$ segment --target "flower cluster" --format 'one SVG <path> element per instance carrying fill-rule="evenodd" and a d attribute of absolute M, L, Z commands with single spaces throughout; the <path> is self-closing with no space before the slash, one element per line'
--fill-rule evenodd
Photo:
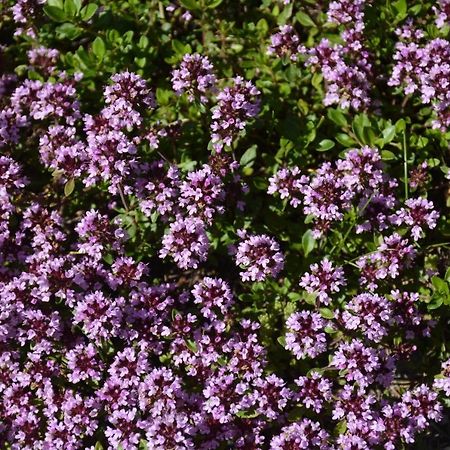
<path fill-rule="evenodd" d="M 437 5 L 438 6 L 433 7 L 437 17 L 436 20 L 436 24 L 438 28 L 441 28 L 448 24 L 450 20 L 450 1 L 448 0 L 438 0 Z"/>
<path fill-rule="evenodd" d="M 342 108 L 352 108 L 356 110 L 366 109 L 372 104 L 371 91 L 374 77 L 370 53 L 366 48 L 364 42 L 364 9 L 366 5 L 366 0 L 351 1 L 345 0 L 330 1 L 328 12 L 328 22 L 343 25 L 344 29 L 340 34 L 343 44 L 333 44 L 328 39 L 324 39 L 316 46 L 308 50 L 302 50 L 307 56 L 306 65 L 320 70 L 325 81 L 326 92 L 324 100 L 325 105 L 337 104 Z"/>
<path fill-rule="evenodd" d="M 326 321 L 317 313 L 306 311 L 301 311 L 293 314 L 289 317 L 286 323 L 288 331 L 285 337 L 286 345 L 286 349 L 291 351 L 297 359 L 301 359 L 306 357 L 313 358 L 326 351 L 326 336 L 324 332 L 326 325 Z"/>
<path fill-rule="evenodd" d="M 240 266 L 244 270 L 240 272 L 241 281 L 264 281 L 268 276 L 276 278 L 284 266 L 284 257 L 277 242 L 272 238 L 266 235 L 248 235 L 243 229 L 238 233 L 242 240 L 238 245 L 235 254 L 236 265 Z"/>
<path fill-rule="evenodd" d="M 296 166 L 292 167 L 284 168 L 278 170 L 273 177 L 269 178 L 269 185 L 267 193 L 273 195 L 277 192 L 282 200 L 288 199 L 290 205 L 295 208 L 298 207 L 301 202 L 301 196 L 303 185 L 307 184 L 308 179 L 306 175 L 302 175 L 300 169 Z"/>
<path fill-rule="evenodd" d="M 211 128 L 211 137 L 214 149 L 219 152 L 223 149 L 224 145 L 230 146 L 233 140 L 241 131 L 245 129 L 247 120 L 256 117 L 260 109 L 260 103 L 258 97 L 261 93 L 250 81 L 246 81 L 241 77 L 234 78 L 232 86 L 224 88 L 217 96 L 218 103 L 213 110 Z"/>
<path fill-rule="evenodd" d="M 195 99 L 199 99 L 203 104 L 207 102 L 206 94 L 211 91 L 214 91 L 217 82 L 213 66 L 208 57 L 197 54 L 185 54 L 179 69 L 175 69 L 172 74 L 172 85 L 175 92 L 179 95 L 185 92 L 188 94 L 189 101 L 193 102 Z"/>
<path fill-rule="evenodd" d="M 447 89 L 449 75 L 450 45 L 449 41 L 437 37 L 424 45 L 419 41 L 405 42 L 400 41 L 396 45 L 396 52 L 394 56 L 395 65 L 388 83 L 391 86 L 400 86 L 405 94 L 419 93 L 423 104 L 430 104 L 437 116 L 433 122 L 433 127 L 445 131 L 450 124 L 450 118 Z"/>
<path fill-rule="evenodd" d="M 299 38 L 292 26 L 288 25 L 284 25 L 280 27 L 279 32 L 272 35 L 271 38 L 271 43 L 266 52 L 270 55 L 275 55 L 280 58 L 285 57 L 289 57 L 291 61 L 296 61 L 300 52 L 301 48 L 299 42 Z"/>
<path fill-rule="evenodd" d="M 306 273 L 301 277 L 300 286 L 304 288 L 309 293 L 316 293 L 318 294 L 317 298 L 319 302 L 326 305 L 329 304 L 331 299 L 330 294 L 332 294 L 340 291 L 342 286 L 346 285 L 346 282 L 342 268 L 337 268 L 333 267 L 333 263 L 326 258 L 318 264 L 316 263 L 310 266 L 311 273 Z"/>
<path fill-rule="evenodd" d="M 366 146 L 360 149 L 349 149 L 344 158 L 336 160 L 335 164 L 328 162 L 323 163 L 311 177 L 304 176 L 295 168 L 284 171 L 275 177 L 270 179 L 269 193 L 280 192 L 282 197 L 292 198 L 291 203 L 295 208 L 300 202 L 304 204 L 303 212 L 313 217 L 315 222 L 314 233 L 316 237 L 323 236 L 333 223 L 342 220 L 346 212 L 350 211 L 353 205 L 357 205 L 360 221 L 357 225 L 358 232 L 370 231 L 374 229 L 381 231 L 387 228 L 391 224 L 390 217 L 393 213 L 396 204 L 395 189 L 398 184 L 396 180 L 388 176 L 383 169 L 380 152 L 376 149 Z"/>
<path fill-rule="evenodd" d="M 321 12 L 321 2 L 296 5 L 288 0 L 246 2 L 237 24 L 226 3 L 215 2 L 200 12 L 181 2 L 138 2 L 97 5 L 79 1 L 17 0 L 2 12 L 2 32 L 10 33 L 0 46 L 1 65 L 12 72 L 0 77 L 0 448 L 31 450 L 165 449 L 336 450 L 413 448 L 419 436 L 445 428 L 450 387 L 450 355 L 445 345 L 449 306 L 446 237 L 449 223 L 445 213 L 446 136 L 441 133 L 450 122 L 448 88 L 450 48 L 446 38 L 450 2 L 400 2 L 388 7 L 369 0 L 331 0 Z M 375 97 L 390 76 L 379 69 L 388 63 L 394 44 L 384 47 L 384 36 L 375 29 L 377 13 L 399 25 L 394 68 L 389 83 L 399 89 Z M 319 90 L 323 79 L 326 105 L 317 104 L 311 85 Z M 148 23 L 137 36 L 128 30 L 145 16 Z M 424 29 L 416 29 L 406 13 L 414 11 Z M 436 130 L 422 131 L 434 110 Z M 295 30 L 299 23 L 309 30 L 306 43 Z M 247 126 L 262 111 L 256 131 Z M 400 107 L 396 93 L 402 89 L 406 95 Z M 257 20 L 248 23 L 246 16 L 257 12 Z M 278 23 L 278 30 L 270 33 L 268 23 Z M 349 111 L 326 110 L 331 104 Z M 119 28 L 109 29 L 111 16 Z M 293 66 L 303 59 L 307 69 Z M 365 111 L 352 118 L 353 110 Z"/>

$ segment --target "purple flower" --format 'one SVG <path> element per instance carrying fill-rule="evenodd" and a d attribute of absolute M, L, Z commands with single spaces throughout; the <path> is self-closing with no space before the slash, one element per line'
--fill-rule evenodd
<path fill-rule="evenodd" d="M 370 3 L 366 0 L 336 0 L 331 2 L 330 3 L 327 11 L 328 21 L 336 24 L 341 25 L 352 23 L 357 24 L 363 22 L 364 18 L 364 13 L 363 11 L 366 3 Z"/>
<path fill-rule="evenodd" d="M 331 299 L 330 294 L 339 292 L 341 286 L 345 286 L 346 282 L 344 275 L 343 269 L 339 267 L 333 267 L 333 263 L 326 258 L 318 264 L 316 263 L 310 266 L 311 273 L 306 273 L 301 277 L 300 286 L 304 288 L 309 293 L 318 293 L 318 301 L 326 305 L 330 303 Z"/>
<path fill-rule="evenodd" d="M 249 235 L 241 229 L 240 236 L 242 240 L 237 247 L 235 257 L 236 264 L 243 269 L 240 273 L 241 281 L 263 281 L 269 276 L 276 278 L 284 266 L 284 257 L 277 242 L 272 238 L 264 234 L 260 235 Z"/>
<path fill-rule="evenodd" d="M 177 211 L 177 201 L 179 194 L 179 188 L 180 184 L 179 175 L 179 169 L 175 166 L 170 166 L 166 169 L 164 161 L 159 160 L 151 163 L 148 169 L 145 173 L 145 178 L 139 179 L 137 189 L 140 200 L 139 204 L 142 211 L 145 215 L 149 217 L 156 212 L 162 216 L 165 220 Z"/>
<path fill-rule="evenodd" d="M 304 200 L 304 213 L 311 215 L 321 223 L 328 224 L 333 221 L 341 220 L 344 212 L 350 208 L 350 202 L 354 196 L 354 192 L 346 187 L 343 181 L 343 177 L 332 167 L 331 163 L 326 162 L 320 166 L 316 173 L 312 178 L 309 184 L 305 185 L 303 190 Z M 320 235 L 320 231 L 316 229 L 316 235 Z"/>
<path fill-rule="evenodd" d="M 434 204 L 430 201 L 424 198 L 406 199 L 405 204 L 406 208 L 402 208 L 393 214 L 390 218 L 391 222 L 397 226 L 406 225 L 410 228 L 412 236 L 415 242 L 424 236 L 423 228 L 434 229 L 436 226 L 437 219 L 439 218 L 439 213 L 434 208 Z"/>
<path fill-rule="evenodd" d="M 318 422 L 314 422 L 309 419 L 305 418 L 300 421 L 284 427 L 279 435 L 275 436 L 270 443 L 270 450 L 293 450 L 291 449 L 324 450 L 331 449 L 328 443 L 329 434 L 321 428 L 321 426 Z"/>
<path fill-rule="evenodd" d="M 71 178 L 80 178 L 86 167 L 88 156 L 85 145 L 76 137 L 76 131 L 75 127 L 70 127 L 58 125 L 53 125 L 48 128 L 46 133 L 42 135 L 39 141 L 39 150 L 41 159 L 44 165 L 55 172 L 64 176 L 64 182 Z"/>
<path fill-rule="evenodd" d="M 120 297 L 116 299 L 108 298 L 100 291 L 96 291 L 82 297 L 75 306 L 73 322 L 80 325 L 87 337 L 97 343 L 100 343 L 102 339 L 110 339 L 118 334 L 122 317 L 122 309 L 125 302 L 124 298 Z"/>
<path fill-rule="evenodd" d="M 206 94 L 215 91 L 217 81 L 214 72 L 214 68 L 208 57 L 197 54 L 185 54 L 182 61 L 179 69 L 175 69 L 172 73 L 172 85 L 175 92 L 179 95 L 186 92 L 191 103 L 197 98 L 202 104 L 208 101 Z"/>
<path fill-rule="evenodd" d="M 164 236 L 162 241 L 163 247 L 159 252 L 160 258 L 165 258 L 170 255 L 174 260 L 178 267 L 182 269 L 197 268 L 200 263 L 206 260 L 209 248 L 209 241 L 205 231 L 204 225 L 202 221 L 196 218 L 184 218 L 178 217 L 170 226 L 169 232 Z"/>
<path fill-rule="evenodd" d="M 225 197 L 224 185 L 220 177 L 213 173 L 211 167 L 205 164 L 202 169 L 195 171 L 189 172 L 185 181 L 180 184 L 180 192 L 179 203 L 180 207 L 186 210 L 188 215 L 198 218 L 208 225 L 212 224 L 214 214 L 218 213 L 220 214 L 224 212 L 224 208 L 223 204 Z"/>
<path fill-rule="evenodd" d="M 69 369 L 68 380 L 73 383 L 78 383 L 87 380 L 99 381 L 101 377 L 101 373 L 103 368 L 103 364 L 99 360 L 97 351 L 93 345 L 91 343 L 87 344 L 78 344 L 66 354 L 67 364 L 67 368 Z"/>
<path fill-rule="evenodd" d="M 299 388 L 295 395 L 295 400 L 299 402 L 307 408 L 312 410 L 317 413 L 321 412 L 325 403 L 330 401 L 332 398 L 332 384 L 328 379 L 323 377 L 319 372 L 314 371 L 308 376 L 299 377 L 295 381 L 295 383 Z"/>
<path fill-rule="evenodd" d="M 27 80 L 15 90 L 11 96 L 11 106 L 19 113 L 28 112 L 31 118 L 38 121 L 42 121 L 49 118 L 59 121 L 64 122 L 68 125 L 74 125 L 75 121 L 81 117 L 79 101 L 76 98 L 75 80 L 68 79 L 67 77 L 61 76 L 62 80 L 54 83 L 48 82 L 44 83 L 38 80 Z"/>
<path fill-rule="evenodd" d="M 381 366 L 381 362 L 377 352 L 374 348 L 366 347 L 359 339 L 355 339 L 348 343 L 344 342 L 340 343 L 337 350 L 334 354 L 331 361 L 331 365 L 344 372 L 344 376 L 347 381 L 354 381 L 363 389 L 374 382 L 377 372 Z"/>
<path fill-rule="evenodd" d="M 450 124 L 450 119 L 449 104 L 447 96 L 447 91 L 448 79 L 450 75 L 450 45 L 448 40 L 437 38 L 428 42 L 424 47 L 415 42 L 405 43 L 401 42 L 397 43 L 394 58 L 396 62 L 390 79 L 387 83 L 392 86 L 399 86 L 403 88 L 405 94 L 410 94 L 418 91 L 421 95 L 421 100 L 423 104 L 431 104 L 435 114 L 435 118 L 432 124 L 434 128 L 445 131 Z"/>
<path fill-rule="evenodd" d="M 300 50 L 299 38 L 295 31 L 293 27 L 289 25 L 283 25 L 279 27 L 279 32 L 274 34 L 270 37 L 271 43 L 266 52 L 270 55 L 275 55 L 280 58 L 285 56 L 289 57 L 292 61 L 296 61 Z"/>
<path fill-rule="evenodd" d="M 256 117 L 260 109 L 260 103 L 258 97 L 260 94 L 259 90 L 249 81 L 245 81 L 242 77 L 237 77 L 233 79 L 233 85 L 220 91 L 217 97 L 218 103 L 213 110 L 211 128 L 211 137 L 214 149 L 219 153 L 225 145 L 230 146 L 233 140 L 241 131 L 245 129 L 247 120 Z"/>
<path fill-rule="evenodd" d="M 105 102 L 108 106 L 102 111 L 102 115 L 109 121 L 113 128 L 123 128 L 136 126 L 141 124 L 142 120 L 142 112 L 156 107 L 154 95 L 148 87 L 146 81 L 136 74 L 132 72 L 125 71 L 125 72 L 114 74 L 111 78 L 114 84 L 107 86 L 104 91 Z"/>
<path fill-rule="evenodd" d="M 324 100 L 325 107 L 336 103 L 340 108 L 347 108 L 351 107 L 356 110 L 364 109 L 371 105 L 372 101 L 370 96 L 370 92 L 372 87 L 372 65 L 370 61 L 369 53 L 365 50 L 358 34 L 353 34 L 347 31 L 347 35 L 343 36 L 346 41 L 346 45 L 336 44 L 332 44 L 328 39 L 324 39 L 315 47 L 307 51 L 308 58 L 306 62 L 307 67 L 313 66 L 321 70 L 323 76 L 326 83 L 326 94 Z"/>
<path fill-rule="evenodd" d="M 424 161 L 416 167 L 412 168 L 410 172 L 409 181 L 409 186 L 414 190 L 419 188 L 425 185 L 429 178 L 428 173 L 428 162 Z"/>
<path fill-rule="evenodd" d="M 194 303 L 198 304 L 201 308 L 201 313 L 205 318 L 215 320 L 219 314 L 224 316 L 228 313 L 230 308 L 234 301 L 230 288 L 226 282 L 219 278 L 205 277 L 202 281 L 196 284 L 192 290 L 192 293 L 194 297 Z"/>
<path fill-rule="evenodd" d="M 430 336 L 431 327 L 434 325 L 433 321 L 425 320 L 424 315 L 419 311 L 420 298 L 418 293 L 401 292 L 398 290 L 393 290 L 390 294 L 392 301 L 392 317 L 395 324 L 397 324 L 404 333 L 406 339 L 411 340 L 418 336 Z"/>
<path fill-rule="evenodd" d="M 375 294 L 370 293 L 357 295 L 345 306 L 345 310 L 341 315 L 342 320 L 346 329 L 362 332 L 365 337 L 375 342 L 379 342 L 383 337 L 387 335 L 392 319 L 392 313 L 391 304 L 385 298 Z"/>
<path fill-rule="evenodd" d="M 431 421 L 440 421 L 442 418 L 442 412 L 443 408 L 439 401 L 437 400 L 438 394 L 432 391 L 428 386 L 422 384 L 413 390 L 405 392 L 402 396 L 402 405 L 405 407 L 409 414 L 410 420 L 416 429 L 423 430 L 427 428 Z"/>
<path fill-rule="evenodd" d="M 40 47 L 34 48 L 28 51 L 27 54 L 31 68 L 33 68 L 42 71 L 45 75 L 49 75 L 53 73 L 56 69 L 56 64 L 59 58 L 59 51 L 55 49 L 49 49 L 45 47 L 41 46 Z"/>
<path fill-rule="evenodd" d="M 324 332 L 327 322 L 318 313 L 307 311 L 295 312 L 287 319 L 286 326 L 288 331 L 285 336 L 286 343 L 285 348 L 291 351 L 297 359 L 302 359 L 307 357 L 314 358 L 326 350 L 326 336 Z"/>
<path fill-rule="evenodd" d="M 450 22 L 450 0 L 438 0 L 437 5 L 438 6 L 433 6 L 433 9 L 437 17 L 436 18 L 436 24 L 438 28 L 442 28 L 443 27 Z"/>
<path fill-rule="evenodd" d="M 300 196 L 304 186 L 308 181 L 308 177 L 304 175 L 301 175 L 301 170 L 296 166 L 292 167 L 284 168 L 278 170 L 273 177 L 269 178 L 268 194 L 274 195 L 272 194 L 279 193 L 281 200 L 288 199 L 291 206 L 297 208 L 301 202 Z"/>
<path fill-rule="evenodd" d="M 433 389 L 439 391 L 443 391 L 445 395 L 445 396 L 450 398 L 450 359 L 442 363 L 442 374 L 441 376 L 436 378 L 433 384 Z"/>
<path fill-rule="evenodd" d="M 379 280 L 383 280 L 388 278 L 395 279 L 403 269 L 410 267 L 412 262 L 415 258 L 416 252 L 407 239 L 402 239 L 398 233 L 395 233 L 390 236 L 384 237 L 382 243 L 375 252 L 369 254 L 358 259 L 356 264 L 361 271 L 361 282 L 371 290 L 375 289 L 379 282 Z"/>

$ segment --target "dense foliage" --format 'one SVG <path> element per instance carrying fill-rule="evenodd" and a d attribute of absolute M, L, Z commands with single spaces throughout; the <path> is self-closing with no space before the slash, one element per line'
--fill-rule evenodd
<path fill-rule="evenodd" d="M 450 117 L 450 1 L 388 0 L 259 0 L 162 0 L 1 0 L 0 40 L 0 449 L 152 449 L 157 450 L 208 449 L 446 449 L 450 444 L 450 227 L 448 198 Z"/>

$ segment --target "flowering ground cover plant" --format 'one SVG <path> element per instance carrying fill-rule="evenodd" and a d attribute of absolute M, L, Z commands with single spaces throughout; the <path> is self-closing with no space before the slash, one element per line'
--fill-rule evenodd
<path fill-rule="evenodd" d="M 174 1 L 2 0 L 0 9 L 0 449 L 159 450 L 450 449 L 450 223 L 449 219 L 450 57 L 450 2 L 409 0 L 305 1 L 273 0 L 186 0 Z"/>

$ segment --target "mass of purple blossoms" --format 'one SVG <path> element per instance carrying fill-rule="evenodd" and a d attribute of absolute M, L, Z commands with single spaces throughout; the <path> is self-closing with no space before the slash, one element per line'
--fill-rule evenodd
<path fill-rule="evenodd" d="M 156 16 L 165 21 L 159 45 L 165 52 L 169 41 L 175 55 L 165 56 L 156 68 L 145 59 L 160 50 L 147 46 L 144 35 L 105 33 L 100 27 L 96 46 L 87 37 L 95 14 L 107 22 L 113 15 L 104 2 L 87 14 L 90 3 L 65 1 L 62 17 L 58 11 L 59 2 L 18 0 L 8 9 L 5 30 L 10 28 L 21 46 L 20 64 L 0 77 L 0 447 L 11 450 L 392 450 L 413 447 L 431 429 L 448 426 L 450 362 L 445 330 L 448 328 L 448 243 L 440 243 L 441 223 L 448 218 L 442 198 L 448 187 L 441 181 L 450 171 L 441 164 L 440 184 L 427 188 L 445 154 L 434 159 L 410 148 L 420 144 L 424 153 L 437 144 L 432 135 L 444 141 L 450 124 L 450 43 L 443 35 L 450 22 L 450 1 L 438 0 L 430 9 L 434 13 L 431 33 L 425 27 L 418 28 L 411 18 L 400 19 L 393 26 L 389 73 L 377 73 L 379 62 L 373 49 L 369 50 L 369 27 L 375 2 L 335 0 L 319 13 L 287 0 L 262 3 L 259 23 L 242 23 L 250 41 L 231 45 L 232 59 L 227 58 L 230 38 L 224 29 L 212 37 L 208 27 L 218 19 L 222 2 L 206 3 L 205 11 L 189 1 L 160 4 Z M 293 118 L 281 101 L 279 111 L 274 100 L 292 92 L 270 89 L 285 78 L 294 84 L 313 78 L 314 94 L 305 88 L 295 102 L 300 116 Z M 383 119 L 382 89 L 403 97 L 396 124 Z M 37 18 L 57 16 L 57 30 L 40 43 Z M 355 111 L 375 112 L 377 128 L 368 120 L 359 129 L 357 120 L 350 124 L 347 117 Z M 0 59 L 8 70 L 18 48 L 0 44 Z M 409 101 L 418 117 L 427 116 L 426 126 L 402 119 Z M 258 53 L 246 53 L 246 46 L 267 28 L 266 40 L 258 42 Z M 269 32 L 267 3 L 277 19 Z M 330 139 L 316 141 L 316 132 L 322 126 Z M 139 46 L 140 57 L 121 59 Z M 203 28 L 198 41 L 194 24 L 200 20 Z M 321 94 L 318 104 L 309 103 L 309 95 Z M 183 45 L 183 33 L 191 33 L 191 43 Z M 302 127 L 319 122 L 310 135 Z M 96 70 L 88 70 L 89 59 L 95 59 Z M 424 24 L 417 7 L 417 26 Z M 338 148 L 333 158 L 324 152 Z"/>

